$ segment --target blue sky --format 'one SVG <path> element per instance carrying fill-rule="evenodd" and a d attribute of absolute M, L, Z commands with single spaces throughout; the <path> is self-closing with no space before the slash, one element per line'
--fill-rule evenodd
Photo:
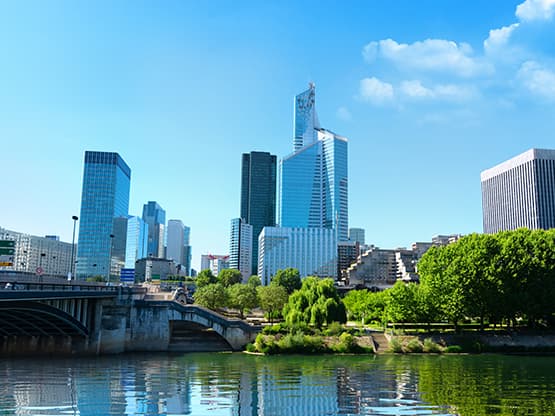
<path fill-rule="evenodd" d="M 316 82 L 316 104 L 322 126 L 349 138 L 349 196 L 350 226 L 366 228 L 367 241 L 388 248 L 408 245 L 414 241 L 428 241 L 435 234 L 481 232 L 482 226 L 479 172 L 532 147 L 555 148 L 555 0 L 439 1 L 215 1 L 49 1 L 0 2 L 0 138 L 3 156 L 3 190 L 0 208 L 0 226 L 37 235 L 56 234 L 70 242 L 73 215 L 79 215 L 84 150 L 117 151 L 132 168 L 130 214 L 141 215 L 143 203 L 155 199 L 167 211 L 167 219 L 182 219 L 191 229 L 194 267 L 198 267 L 201 253 L 228 253 L 229 220 L 239 214 L 241 153 L 254 150 L 269 151 L 281 158 L 292 151 L 293 96 Z"/>

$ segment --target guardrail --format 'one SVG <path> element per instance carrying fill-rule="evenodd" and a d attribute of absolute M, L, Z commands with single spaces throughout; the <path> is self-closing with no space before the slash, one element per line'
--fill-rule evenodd
<path fill-rule="evenodd" d="M 119 288 L 118 286 L 110 286 L 103 284 L 90 284 L 90 282 L 22 282 L 12 279 L 0 279 L 0 291 L 4 292 L 9 291 L 57 291 L 72 292 L 76 291 L 113 292 L 117 292 Z"/>

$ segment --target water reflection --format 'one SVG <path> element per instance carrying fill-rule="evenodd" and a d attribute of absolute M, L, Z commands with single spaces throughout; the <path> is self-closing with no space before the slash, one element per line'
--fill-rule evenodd
<path fill-rule="evenodd" d="M 149 415 L 235 415 L 239 416 L 272 415 L 454 415 L 469 416 L 496 415 L 555 415 L 555 358 L 546 357 L 463 356 L 455 357 L 423 356 L 412 357 L 392 356 L 255 357 L 238 354 L 201 354 L 161 355 L 131 355 L 97 358 L 52 359 L 17 359 L 0 361 L 0 414 L 35 415 L 121 415 L 126 414 Z"/>

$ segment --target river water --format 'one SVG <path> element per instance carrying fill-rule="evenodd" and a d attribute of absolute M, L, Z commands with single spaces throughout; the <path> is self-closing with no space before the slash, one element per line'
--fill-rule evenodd
<path fill-rule="evenodd" d="M 228 415 L 247 416 L 262 415 L 307 416 L 330 415 L 462 415 L 466 416 L 499 415 L 555 416 L 555 357 L 531 357 L 498 355 L 446 356 L 427 355 L 409 356 L 274 356 L 266 357 L 241 354 L 198 353 L 174 355 L 164 354 L 124 355 L 94 358 L 35 358 L 0 359 L 0 415 Z"/>

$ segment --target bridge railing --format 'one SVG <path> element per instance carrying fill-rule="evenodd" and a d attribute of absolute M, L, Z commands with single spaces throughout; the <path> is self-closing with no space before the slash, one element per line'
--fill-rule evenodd
<path fill-rule="evenodd" d="M 117 292 L 119 288 L 116 286 L 108 286 L 104 284 L 91 284 L 88 282 L 21 282 L 13 280 L 8 280 L 0 279 L 0 291 L 64 291 L 73 292 L 77 291 L 112 292 Z"/>

